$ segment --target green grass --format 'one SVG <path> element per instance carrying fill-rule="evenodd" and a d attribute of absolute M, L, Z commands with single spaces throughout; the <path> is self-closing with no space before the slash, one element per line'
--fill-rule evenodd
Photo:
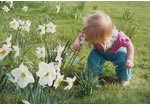
<path fill-rule="evenodd" d="M 29 35 L 24 34 L 26 38 L 30 38 L 33 40 L 28 42 L 30 47 L 31 45 L 31 50 L 27 53 L 27 57 L 37 66 L 39 61 L 34 60 L 36 59 L 35 53 L 36 47 L 43 45 L 43 42 L 37 40 L 41 37 L 34 32 L 36 28 L 37 28 L 39 24 L 43 24 L 43 19 L 47 16 L 50 21 L 54 22 L 57 26 L 57 31 L 55 36 L 53 36 L 56 42 L 63 43 L 69 40 L 74 41 L 77 35 L 81 32 L 84 21 L 84 17 L 88 14 L 92 13 L 94 11 L 98 10 L 102 10 L 112 17 L 112 19 L 117 28 L 122 30 L 123 29 L 125 33 L 129 31 L 125 25 L 125 20 L 119 20 L 124 14 L 127 9 L 133 14 L 132 20 L 127 22 L 128 24 L 132 22 L 139 25 L 138 30 L 132 38 L 132 41 L 135 47 L 135 57 L 134 61 L 136 66 L 132 70 L 132 78 L 131 82 L 129 86 L 125 87 L 120 86 L 118 82 L 115 82 L 111 80 L 112 77 L 115 72 L 113 67 L 111 65 L 103 69 L 105 73 L 106 79 L 106 83 L 99 88 L 93 89 L 93 93 L 89 95 L 80 97 L 74 97 L 71 103 L 74 104 L 149 104 L 150 102 L 150 53 L 149 55 L 150 49 L 150 28 L 149 30 L 150 22 L 150 12 L 149 14 L 150 8 L 150 2 L 141 1 L 139 2 L 98 2 L 100 1 L 92 2 L 75 2 L 70 1 L 66 2 L 14 2 L 14 9 L 4 14 L 1 8 L 0 13 L 4 15 L 3 22 L 1 22 L 1 26 L 5 26 L 8 27 L 9 22 L 14 18 L 23 18 L 24 20 L 28 19 L 32 21 L 31 31 Z M 12 94 L 15 93 L 10 89 L 14 86 L 10 86 L 10 88 L 7 86 L 9 90 L 5 90 L 0 93 L 0 104 L 11 104 L 14 97 Z M 7 36 L 11 35 L 11 29 L 6 29 L 1 27 L 0 36 L 0 41 L 5 40 Z M 86 59 L 91 47 L 81 47 L 83 48 L 79 54 L 79 56 L 87 56 L 81 63 L 86 67 Z M 29 9 L 25 14 L 21 9 L 25 4 Z M 56 14 L 56 7 L 59 3 L 61 6 L 60 13 Z M 75 12 L 82 15 L 75 21 L 74 17 Z M 4 7 L 2 6 L 6 3 L 0 3 L 0 8 Z M 75 69 L 77 72 L 81 72 L 79 70 Z M 132 35 L 131 33 L 126 35 Z"/>

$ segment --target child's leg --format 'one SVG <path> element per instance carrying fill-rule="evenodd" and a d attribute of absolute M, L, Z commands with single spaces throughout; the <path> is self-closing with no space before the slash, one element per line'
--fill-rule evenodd
<path fill-rule="evenodd" d="M 92 49 L 88 57 L 87 62 L 87 72 L 89 76 L 89 74 L 98 75 L 102 75 L 105 73 L 101 71 L 104 63 L 105 61 L 105 59 L 100 55 L 101 54 L 97 52 L 95 48 L 92 48 Z"/>
<path fill-rule="evenodd" d="M 131 78 L 131 69 L 128 69 L 125 65 L 127 52 L 125 47 L 121 47 L 114 55 L 112 58 L 112 60 L 111 60 L 116 67 L 116 76 L 124 80 L 130 80 Z"/>

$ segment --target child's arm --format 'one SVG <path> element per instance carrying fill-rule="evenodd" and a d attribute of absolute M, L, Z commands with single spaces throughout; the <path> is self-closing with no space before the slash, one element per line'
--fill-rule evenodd
<path fill-rule="evenodd" d="M 127 56 L 126 63 L 126 67 L 131 68 L 134 66 L 133 59 L 134 61 L 134 46 L 130 40 L 130 43 L 128 47 L 127 48 Z"/>
<path fill-rule="evenodd" d="M 80 33 L 79 35 L 76 39 L 74 43 L 73 47 L 76 51 L 80 51 Z"/>

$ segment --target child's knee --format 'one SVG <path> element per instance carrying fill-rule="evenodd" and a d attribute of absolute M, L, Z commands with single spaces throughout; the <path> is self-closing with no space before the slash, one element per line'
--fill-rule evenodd
<path fill-rule="evenodd" d="M 119 61 L 119 65 L 125 65 L 126 61 L 126 56 L 122 57 L 121 57 Z"/>
<path fill-rule="evenodd" d="M 125 65 L 126 61 L 126 58 L 127 56 L 125 52 L 120 52 L 120 55 L 118 55 L 117 65 Z"/>

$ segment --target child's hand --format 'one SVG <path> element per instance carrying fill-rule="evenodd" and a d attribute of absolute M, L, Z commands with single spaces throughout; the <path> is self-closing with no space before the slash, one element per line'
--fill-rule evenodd
<path fill-rule="evenodd" d="M 77 39 L 74 44 L 73 47 L 76 51 L 80 51 L 80 40 Z"/>
<path fill-rule="evenodd" d="M 126 67 L 129 68 L 133 68 L 134 64 L 132 59 L 127 59 L 126 62 Z"/>

